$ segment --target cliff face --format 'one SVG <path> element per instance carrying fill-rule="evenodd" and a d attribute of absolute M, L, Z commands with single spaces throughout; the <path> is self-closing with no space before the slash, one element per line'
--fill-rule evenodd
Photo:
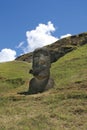
<path fill-rule="evenodd" d="M 74 50 L 75 49 L 79 47 L 77 46 L 83 46 L 81 45 L 87 44 L 87 31 L 86 33 L 82 33 L 77 35 L 75 35 L 61 39 L 50 45 L 46 46 L 48 48 L 50 52 L 51 63 L 55 62 L 56 61 L 61 57 L 65 55 L 67 53 Z M 16 58 L 16 60 L 30 62 L 32 61 L 32 53 L 33 52 L 29 53 L 23 55 Z"/>

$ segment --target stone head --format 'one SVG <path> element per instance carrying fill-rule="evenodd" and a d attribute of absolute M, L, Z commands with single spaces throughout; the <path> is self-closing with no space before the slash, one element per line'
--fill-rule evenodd
<path fill-rule="evenodd" d="M 50 61 L 50 56 L 49 52 L 47 48 L 38 48 L 40 49 L 36 49 L 33 53 L 33 57 L 32 68 L 32 73 L 35 77 L 40 78 L 45 78 L 49 77 L 50 73 L 51 62 Z"/>

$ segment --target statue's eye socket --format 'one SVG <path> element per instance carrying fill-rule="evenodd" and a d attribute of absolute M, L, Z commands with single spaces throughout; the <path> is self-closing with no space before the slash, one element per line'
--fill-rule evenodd
<path fill-rule="evenodd" d="M 38 61 L 40 59 L 38 57 L 34 57 L 34 61 Z"/>

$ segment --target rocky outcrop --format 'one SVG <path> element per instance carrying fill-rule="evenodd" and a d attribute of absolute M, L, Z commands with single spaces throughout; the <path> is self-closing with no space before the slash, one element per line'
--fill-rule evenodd
<path fill-rule="evenodd" d="M 51 63 L 55 62 L 56 61 L 61 57 L 65 55 L 67 53 L 77 48 L 79 46 L 83 46 L 81 45 L 87 44 L 87 33 L 80 33 L 82 34 L 75 35 L 65 38 L 61 39 L 50 45 L 46 46 L 48 49 L 50 53 L 51 59 Z M 18 60 L 23 61 L 32 62 L 32 55 L 33 53 L 32 52 L 21 56 L 15 59 Z"/>

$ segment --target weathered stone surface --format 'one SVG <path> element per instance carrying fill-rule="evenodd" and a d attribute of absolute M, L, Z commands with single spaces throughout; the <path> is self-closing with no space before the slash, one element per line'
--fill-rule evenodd
<path fill-rule="evenodd" d="M 51 79 L 50 78 L 50 69 L 51 65 L 50 58 L 50 54 L 47 48 L 39 48 L 41 49 L 36 49 L 33 53 L 33 57 L 32 70 L 30 70 L 30 73 L 33 74 L 34 78 L 31 79 L 29 85 L 29 94 L 34 94 L 45 91 L 53 87 L 54 83 L 55 82 Z"/>

